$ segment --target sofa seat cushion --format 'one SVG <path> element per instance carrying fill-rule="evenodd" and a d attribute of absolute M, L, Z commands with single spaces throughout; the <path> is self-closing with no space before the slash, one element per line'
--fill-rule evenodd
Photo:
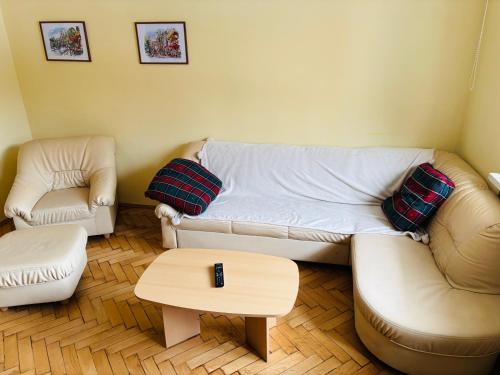
<path fill-rule="evenodd" d="M 398 237 L 368 234 L 352 236 L 352 259 L 354 275 L 354 290 L 356 306 L 370 324 L 379 332 L 396 344 L 415 350 L 430 353 L 458 356 L 483 356 L 500 351 L 500 296 L 476 293 L 453 288 L 441 273 L 436 265 L 429 247 L 405 237 Z"/>
<path fill-rule="evenodd" d="M 176 229 L 209 232 L 266 237 L 284 239 L 290 239 L 306 241 L 334 243 L 337 244 L 349 244 L 351 235 L 330 232 L 313 229 L 290 227 L 286 226 L 247 222 L 224 220 L 196 219 L 184 217 L 179 225 L 175 226 Z"/>
<path fill-rule="evenodd" d="M 85 248 L 87 241 L 87 233 L 82 227 L 75 225 L 58 225 L 53 226 L 13 231 L 0 238 L 0 288 L 8 288 L 35 285 L 68 278 L 77 270 L 81 270 L 86 262 L 86 253 Z"/>
<path fill-rule="evenodd" d="M 311 199 L 302 199 L 290 200 L 279 197 L 272 199 L 264 199 L 254 196 L 236 196 L 223 192 L 208 208 L 204 213 L 196 217 L 188 216 L 193 219 L 214 220 L 260 224 L 266 224 L 283 227 L 304 228 L 333 233 L 342 233 L 348 235 L 356 233 L 372 233 L 400 235 L 404 233 L 394 229 L 383 213 L 380 205 L 356 205 L 327 202 Z"/>
<path fill-rule="evenodd" d="M 45 194 L 36 204 L 32 211 L 32 219 L 28 224 L 35 225 L 45 225 L 58 223 L 71 222 L 86 219 L 95 215 L 89 208 L 89 188 L 84 188 L 71 188 L 59 190 L 55 190 Z"/>

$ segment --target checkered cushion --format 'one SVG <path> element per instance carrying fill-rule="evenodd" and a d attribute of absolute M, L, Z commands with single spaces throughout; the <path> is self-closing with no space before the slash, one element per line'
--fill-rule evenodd
<path fill-rule="evenodd" d="M 198 215 L 204 212 L 208 206 L 218 195 L 222 186 L 222 182 L 214 175 L 201 165 L 193 161 L 178 158 L 173 160 L 160 170 L 153 179 L 145 193 L 146 197 L 156 200 L 169 205 L 181 212 L 191 215 Z"/>
<path fill-rule="evenodd" d="M 382 203 L 382 208 L 386 216 L 397 230 L 415 232 L 427 222 L 450 195 L 455 187 L 454 183 L 445 175 L 439 171 L 433 168 L 432 164 L 426 163 L 418 166 L 414 173 L 405 181 L 399 192 L 388 198 Z"/>

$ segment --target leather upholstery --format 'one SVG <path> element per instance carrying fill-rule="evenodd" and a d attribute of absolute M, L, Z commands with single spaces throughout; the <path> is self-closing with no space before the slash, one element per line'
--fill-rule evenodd
<path fill-rule="evenodd" d="M 490 374 L 497 358 L 499 354 L 494 354 L 478 357 L 469 357 L 449 356 L 417 351 L 398 344 L 388 338 L 373 328 L 371 324 L 364 317 L 355 305 L 355 328 L 361 340 L 368 350 L 381 360 L 389 364 L 394 368 L 406 373 L 414 375 L 469 375 Z"/>
<path fill-rule="evenodd" d="M 96 209 L 93 215 L 85 219 L 81 218 L 77 220 L 65 222 L 64 224 L 76 224 L 84 228 L 89 235 L 95 235 L 113 233 L 115 223 L 117 208 L 116 204 L 112 206 L 101 206 Z M 31 229 L 38 227 L 31 225 L 20 217 L 16 216 L 13 219 L 16 229 Z M 56 223 L 48 225 L 61 225 Z"/>
<path fill-rule="evenodd" d="M 349 244 L 350 235 L 332 233 L 324 231 L 304 228 L 298 228 L 289 226 L 269 225 L 271 224 L 216 220 L 210 220 L 183 218 L 180 224 L 176 225 L 176 229 L 183 230 L 192 230 L 208 232 L 228 233 L 252 236 L 261 236 L 275 238 L 323 242 L 342 244 Z"/>
<path fill-rule="evenodd" d="M 486 183 L 475 171 L 456 155 L 440 152 L 436 160 L 436 167 L 453 179 L 456 185 L 455 191 L 437 213 L 428 228 L 430 235 L 430 246 L 439 269 L 445 274 L 448 280 L 454 287 L 481 293 L 500 294 L 500 200 L 488 187 Z"/>
<path fill-rule="evenodd" d="M 367 234 L 353 235 L 351 248 L 354 278 L 354 292 L 356 306 L 373 328 L 395 343 L 416 351 L 454 356 L 483 356 L 497 353 L 500 349 L 500 296 L 476 293 L 452 287 L 436 266 L 431 252 L 428 246 L 405 237 L 396 237 Z"/>
<path fill-rule="evenodd" d="M 95 220 L 93 225 L 86 225 L 89 235 L 105 234 L 113 231 L 115 216 L 116 209 L 99 210 L 101 215 L 97 221 L 96 213 L 99 207 L 114 207 L 116 189 L 115 147 L 113 138 L 100 136 L 84 136 L 78 137 L 34 140 L 21 146 L 18 157 L 18 171 L 5 205 L 5 215 L 14 219 L 16 228 L 30 226 L 49 225 L 60 223 Z M 103 219 L 104 212 L 108 214 L 107 218 Z"/>
<path fill-rule="evenodd" d="M 77 220 L 85 219 L 93 216 L 88 204 L 89 194 L 89 189 L 85 187 L 83 188 L 71 188 L 59 190 L 55 190 L 47 193 L 38 201 L 32 210 L 31 214 L 32 218 L 29 224 L 34 226 L 70 222 Z"/>
<path fill-rule="evenodd" d="M 0 253 L 2 261 L 0 265 L 0 307 L 8 307 L 29 304 L 59 301 L 69 298 L 73 293 L 87 263 L 86 249 L 87 233 L 81 226 L 73 225 L 57 225 L 49 227 L 41 227 L 25 230 L 18 230 L 7 234 L 0 238 Z"/>
<path fill-rule="evenodd" d="M 5 288 L 39 284 L 67 278 L 74 272 L 79 270 L 82 264 L 86 264 L 86 256 L 85 247 L 87 240 L 87 233 L 82 227 L 75 225 L 59 225 L 45 228 L 37 228 L 30 230 L 21 230 L 8 233 L 0 238 L 0 254 L 2 261 L 0 265 L 0 288 Z"/>
<path fill-rule="evenodd" d="M 180 225 L 173 225 L 170 217 L 161 217 L 163 247 L 168 248 L 190 247 L 215 248 L 256 252 L 285 257 L 296 260 L 336 264 L 349 264 L 349 238 L 339 237 L 337 242 L 317 241 L 318 236 L 325 234 L 335 241 L 337 235 L 318 231 L 305 232 L 301 231 L 294 232 L 291 228 L 261 224 L 245 223 L 211 220 L 195 220 L 183 219 Z"/>

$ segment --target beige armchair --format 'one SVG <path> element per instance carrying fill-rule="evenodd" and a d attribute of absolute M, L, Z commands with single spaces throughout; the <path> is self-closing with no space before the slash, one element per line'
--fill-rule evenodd
<path fill-rule="evenodd" d="M 116 215 L 116 205 L 115 201 L 116 185 L 115 147 L 113 138 L 100 136 L 83 136 L 79 137 L 33 140 L 21 146 L 18 157 L 17 175 L 5 205 L 5 215 L 13 219 L 17 229 L 66 223 L 73 223 L 81 225 L 86 229 L 89 236 L 113 233 Z"/>

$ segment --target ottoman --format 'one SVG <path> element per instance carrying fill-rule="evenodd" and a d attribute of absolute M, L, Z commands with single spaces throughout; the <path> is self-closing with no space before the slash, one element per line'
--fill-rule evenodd
<path fill-rule="evenodd" d="M 76 288 L 87 262 L 86 249 L 87 233 L 83 227 L 76 225 L 57 225 L 44 227 L 14 231 L 0 237 L 0 308 L 4 309 L 13 306 L 60 301 L 65 300 L 72 296 Z"/>

